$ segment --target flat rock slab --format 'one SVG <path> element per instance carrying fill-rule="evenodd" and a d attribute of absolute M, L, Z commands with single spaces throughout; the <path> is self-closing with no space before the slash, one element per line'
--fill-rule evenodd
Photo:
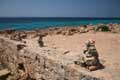
<path fill-rule="evenodd" d="M 7 69 L 2 69 L 4 70 L 0 70 L 0 77 L 6 75 L 10 73 L 11 72 Z"/>

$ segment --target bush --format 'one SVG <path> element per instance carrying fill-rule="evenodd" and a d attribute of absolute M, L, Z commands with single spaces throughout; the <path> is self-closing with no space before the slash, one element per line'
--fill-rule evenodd
<path fill-rule="evenodd" d="M 101 26 L 97 26 L 96 31 L 102 31 L 107 32 L 105 31 L 110 31 L 109 27 L 105 25 L 99 25 Z"/>

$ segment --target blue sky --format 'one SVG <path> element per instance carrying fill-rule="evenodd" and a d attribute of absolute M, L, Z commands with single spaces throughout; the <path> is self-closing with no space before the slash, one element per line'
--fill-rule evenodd
<path fill-rule="evenodd" d="M 0 0 L 0 17 L 120 17 L 120 0 Z"/>

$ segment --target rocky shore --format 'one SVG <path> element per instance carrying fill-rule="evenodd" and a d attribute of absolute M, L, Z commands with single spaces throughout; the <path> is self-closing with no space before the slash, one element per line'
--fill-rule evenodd
<path fill-rule="evenodd" d="M 8 29 L 1 31 L 0 32 L 0 80 L 119 80 L 120 78 L 120 67 L 119 56 L 120 50 L 120 24 L 101 24 L 99 25 L 85 25 L 78 27 L 59 27 L 43 29 L 35 30 L 28 30 L 30 31 L 25 30 L 17 31 L 12 29 Z M 84 42 L 89 39 L 94 39 L 96 42 L 96 49 L 98 50 L 98 54 L 100 54 L 100 61 L 104 66 L 104 68 L 99 70 L 93 71 L 91 72 L 84 68 L 79 65 L 77 65 L 74 63 L 81 55 L 82 50 Z"/>
<path fill-rule="evenodd" d="M 95 32 L 107 32 L 116 33 L 120 33 L 120 24 L 105 24 L 107 25 L 103 24 L 100 24 L 96 25 L 87 25 L 72 27 L 67 26 L 69 27 L 65 26 L 66 27 L 56 27 L 44 29 L 32 30 L 23 30 L 17 31 L 13 29 L 9 29 L 3 30 L 0 31 L 0 35 L 3 35 L 7 37 L 11 36 L 11 39 L 15 38 L 19 38 L 18 40 L 20 40 L 19 36 L 20 37 L 23 38 L 30 37 L 34 37 L 32 38 L 37 37 L 40 35 L 44 36 L 51 35 L 59 35 L 59 34 L 68 36 L 73 35 L 77 33 L 78 34 L 84 33 Z"/>

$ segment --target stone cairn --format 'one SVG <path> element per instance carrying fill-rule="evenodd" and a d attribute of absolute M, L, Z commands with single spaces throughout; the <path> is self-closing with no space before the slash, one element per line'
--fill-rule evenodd
<path fill-rule="evenodd" d="M 38 41 L 38 43 L 40 47 L 44 47 L 43 37 L 44 36 L 40 35 Z"/>
<path fill-rule="evenodd" d="M 81 56 L 79 61 L 76 63 L 79 64 L 83 67 L 85 67 L 89 70 L 91 71 L 96 70 L 100 67 L 100 65 L 98 57 L 98 53 L 95 46 L 95 41 L 90 39 L 91 40 L 88 40 L 85 44 L 85 49 L 83 51 L 82 56 Z"/>

